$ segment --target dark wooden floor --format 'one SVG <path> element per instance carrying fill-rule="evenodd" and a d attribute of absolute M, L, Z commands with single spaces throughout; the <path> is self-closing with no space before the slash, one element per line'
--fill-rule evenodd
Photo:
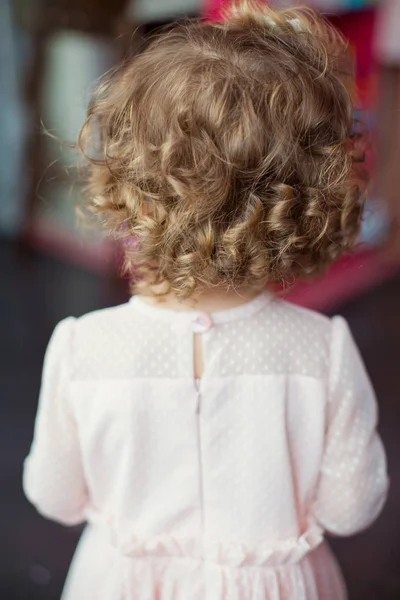
<path fill-rule="evenodd" d="M 51 332 L 57 321 L 68 315 L 78 315 L 97 308 L 122 302 L 126 298 L 124 291 L 103 278 L 37 254 L 26 255 L 19 253 L 12 244 L 0 241 L 0 305 L 1 323 L 0 378 L 1 400 L 0 431 L 1 515 L 0 528 L 0 600 L 58 600 L 71 556 L 79 535 L 79 530 L 63 528 L 40 518 L 24 499 L 21 489 L 22 462 L 29 449 L 44 351 Z M 387 283 L 366 296 L 338 309 L 349 321 L 378 393 L 381 411 L 381 430 L 388 453 L 392 484 L 391 495 L 383 515 L 368 532 L 350 539 L 333 541 L 333 545 L 348 582 L 351 600 L 400 600 L 400 310 L 400 278 Z"/>

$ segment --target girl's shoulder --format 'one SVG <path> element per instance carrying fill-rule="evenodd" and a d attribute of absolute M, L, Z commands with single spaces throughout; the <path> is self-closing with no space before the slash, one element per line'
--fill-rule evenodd
<path fill-rule="evenodd" d="M 127 354 L 127 350 L 137 329 L 137 324 L 129 303 L 94 311 L 83 315 L 77 318 L 66 318 L 57 326 L 56 330 L 68 330 L 69 350 L 72 379 L 86 379 L 94 376 L 98 377 L 114 365 L 120 363 L 122 357 Z"/>
<path fill-rule="evenodd" d="M 272 326 L 273 330 L 278 330 L 281 334 L 285 333 L 290 339 L 294 336 L 304 337 L 302 339 L 311 338 L 315 341 L 329 341 L 332 331 L 332 327 L 335 320 L 314 310 L 309 309 L 278 298 L 266 307 L 258 317 L 259 325 L 264 321 L 268 326 Z"/>
<path fill-rule="evenodd" d="M 349 328 L 344 318 L 336 316 L 329 317 L 313 310 L 298 306 L 280 299 L 277 299 L 259 313 L 252 327 L 256 350 L 255 354 L 261 354 L 266 365 L 270 363 L 274 366 L 279 358 L 279 368 L 286 373 L 297 373 L 325 379 L 331 370 L 332 361 L 347 346 L 353 343 Z"/>
<path fill-rule="evenodd" d="M 111 331 L 123 327 L 125 328 L 127 323 L 132 316 L 132 312 L 129 301 L 122 304 L 93 311 L 85 314 L 75 319 L 75 326 L 76 334 L 78 337 L 86 337 L 92 335 L 98 336 L 105 335 L 109 335 Z"/>

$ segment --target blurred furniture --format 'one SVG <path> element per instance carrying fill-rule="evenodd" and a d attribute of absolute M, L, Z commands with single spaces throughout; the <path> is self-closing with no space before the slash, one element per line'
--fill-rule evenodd
<path fill-rule="evenodd" d="M 26 156 L 26 171 L 28 180 L 25 211 L 20 238 L 24 247 L 34 245 L 71 260 L 101 268 L 102 263 L 109 261 L 109 255 L 101 256 L 94 244 L 89 243 L 96 236 L 82 236 L 75 226 L 73 206 L 79 199 L 80 193 L 76 186 L 76 177 L 71 177 L 70 166 L 76 164 L 76 158 L 62 141 L 73 142 L 84 119 L 91 85 L 123 56 L 138 49 L 136 42 L 142 35 L 183 15 L 195 16 L 200 0 L 38 0 L 34 4 L 28 0 L 15 0 L 23 17 L 23 25 L 29 30 L 32 40 L 32 52 L 26 87 L 26 96 L 32 123 Z M 44 134 L 47 129 L 54 139 Z"/>
<path fill-rule="evenodd" d="M 33 223 L 39 200 L 38 190 L 44 173 L 48 166 L 44 157 L 44 138 L 42 126 L 42 94 L 50 41 L 58 32 L 74 31 L 112 39 L 116 22 L 119 16 L 125 9 L 128 0 L 38 0 L 34 3 L 18 1 L 22 6 L 21 14 L 24 18 L 24 25 L 29 30 L 32 41 L 32 49 L 26 84 L 26 96 L 32 124 L 28 143 L 26 160 L 28 179 L 28 186 L 26 204 L 21 235 L 22 241 L 28 241 L 33 234 Z M 58 178 L 65 179 L 65 170 L 61 169 L 53 175 Z"/>
<path fill-rule="evenodd" d="M 130 0 L 127 5 L 126 15 L 127 19 L 136 22 L 143 24 L 154 22 L 168 22 L 185 15 L 195 15 L 199 13 L 201 8 L 201 0 Z"/>
<path fill-rule="evenodd" d="M 0 142 L 0 234 L 12 238 L 18 231 L 23 210 L 22 202 L 24 194 L 24 182 L 21 177 L 21 173 L 24 150 L 25 124 L 25 116 L 24 106 L 20 92 L 23 67 L 21 59 L 21 46 L 23 42 L 15 23 L 13 12 L 12 0 L 0 0 L 0 129 L 1 133 Z"/>

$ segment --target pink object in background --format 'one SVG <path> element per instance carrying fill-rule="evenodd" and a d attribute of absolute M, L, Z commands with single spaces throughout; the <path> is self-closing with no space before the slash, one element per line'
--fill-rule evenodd
<path fill-rule="evenodd" d="M 215 20 L 219 20 L 221 17 L 221 7 L 222 3 L 221 0 L 204 0 L 203 5 L 203 15 L 211 21 Z"/>

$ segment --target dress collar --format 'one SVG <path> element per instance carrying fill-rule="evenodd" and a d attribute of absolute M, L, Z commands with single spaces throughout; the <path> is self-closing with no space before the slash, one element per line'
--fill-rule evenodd
<path fill-rule="evenodd" d="M 154 319 L 170 322 L 194 323 L 209 318 L 213 324 L 224 323 L 241 320 L 250 317 L 258 312 L 271 301 L 272 294 L 268 292 L 263 292 L 252 300 L 232 308 L 220 310 L 215 312 L 209 313 L 205 311 L 193 309 L 184 310 L 180 310 L 165 308 L 160 305 L 149 304 L 139 296 L 133 296 L 130 300 L 131 306 L 142 313 Z"/>

